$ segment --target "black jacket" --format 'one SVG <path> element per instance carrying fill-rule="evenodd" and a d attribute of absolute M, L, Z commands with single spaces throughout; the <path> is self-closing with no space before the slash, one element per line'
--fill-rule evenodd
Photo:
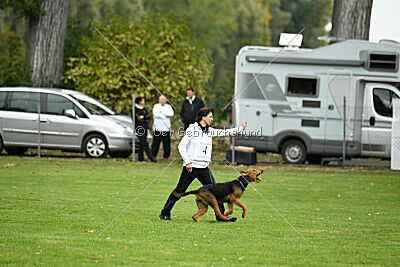
<path fill-rule="evenodd" d="M 149 114 L 149 113 L 145 107 L 141 108 L 137 105 L 135 105 L 135 125 L 136 129 L 139 127 L 144 127 L 142 128 L 148 129 L 149 127 L 148 123 L 150 122 L 151 117 Z M 139 116 L 144 116 L 143 120 L 139 118 Z"/>
<path fill-rule="evenodd" d="M 191 105 L 188 99 L 185 99 L 182 103 L 181 109 L 180 112 L 180 117 L 185 126 L 187 126 L 195 122 L 198 110 L 204 107 L 204 103 L 203 102 L 197 95 Z"/>

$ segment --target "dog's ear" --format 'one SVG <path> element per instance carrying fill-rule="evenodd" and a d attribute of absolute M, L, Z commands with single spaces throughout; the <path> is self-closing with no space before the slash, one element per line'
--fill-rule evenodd
<path fill-rule="evenodd" d="M 243 170 L 241 170 L 240 173 L 242 176 L 248 176 L 248 172 Z"/>

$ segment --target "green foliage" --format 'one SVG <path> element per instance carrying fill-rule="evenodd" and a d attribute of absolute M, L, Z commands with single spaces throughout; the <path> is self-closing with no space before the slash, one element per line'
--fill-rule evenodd
<path fill-rule="evenodd" d="M 285 31 L 296 33 L 300 31 L 305 26 L 304 39 L 302 47 L 306 47 L 313 48 L 321 46 L 325 44 L 324 41 L 318 40 L 317 37 L 325 35 L 325 31 L 324 26 L 330 21 L 330 17 L 332 13 L 332 0 L 295 0 L 297 1 L 289 0 L 282 0 L 282 9 L 290 13 L 291 15 L 291 19 L 285 28 Z"/>
<path fill-rule="evenodd" d="M 165 13 L 170 13 L 177 17 L 184 18 L 188 21 L 191 30 L 200 40 L 204 42 L 208 55 L 213 58 L 214 66 L 211 83 L 206 88 L 207 94 L 199 97 L 205 98 L 207 105 L 216 108 L 215 119 L 218 121 L 222 119 L 227 119 L 230 113 L 229 110 L 221 113 L 221 109 L 232 99 L 235 61 L 235 56 L 240 48 L 245 45 L 264 45 L 270 43 L 270 32 L 268 28 L 270 16 L 269 7 L 257 0 L 191 0 L 193 1 L 179 0 L 172 1 L 166 0 L 143 0 L 144 10 L 158 10 Z"/>
<path fill-rule="evenodd" d="M 83 39 L 92 34 L 89 30 L 87 26 L 86 27 L 82 25 L 82 20 L 78 17 L 70 17 L 67 27 L 67 35 L 65 40 L 64 57 L 64 68 L 63 66 L 64 73 L 68 72 L 72 68 L 72 64 L 68 64 L 69 62 L 69 58 L 77 58 L 83 56 L 81 49 L 81 44 Z M 65 80 L 63 86 L 64 88 L 73 89 L 75 88 L 75 83 L 71 80 Z"/>
<path fill-rule="evenodd" d="M 186 88 L 193 87 L 201 94 L 209 79 L 212 65 L 203 47 L 192 39 L 189 35 L 188 28 L 184 22 L 170 17 L 164 17 L 157 14 L 145 14 L 133 22 L 133 16 L 119 16 L 113 13 L 99 23 L 90 26 L 91 34 L 84 38 L 81 43 L 81 57 L 70 57 L 68 64 L 70 68 L 64 76 L 64 82 L 72 81 L 79 90 L 94 97 L 111 106 L 118 112 L 128 113 L 131 106 L 131 96 L 134 91 L 137 96 L 142 96 L 149 100 L 156 100 L 159 94 L 127 61 L 112 48 L 102 36 L 95 31 L 94 26 L 116 46 L 144 76 L 175 105 L 179 107 L 182 98 L 185 94 Z"/>
<path fill-rule="evenodd" d="M 282 32 L 298 33 L 303 27 L 305 28 L 302 47 L 314 48 L 325 44 L 323 43 L 325 42 L 317 40 L 317 36 L 323 36 L 325 33 L 324 26 L 330 21 L 330 17 L 332 13 L 333 4 L 333 0 L 263 0 L 264 2 L 269 4 L 271 8 L 272 20 L 271 18 L 270 28 L 272 32 L 272 40 L 274 45 L 278 45 L 279 37 Z"/>
<path fill-rule="evenodd" d="M 39 18 L 39 17 L 41 13 L 42 12 L 40 8 L 42 1 L 43 0 L 0 0 L 0 10 L 2 10 L 8 7 L 14 8 L 13 9 L 18 17 L 23 18 L 29 19 L 30 18 Z"/>
<path fill-rule="evenodd" d="M 70 0 L 70 19 L 79 19 L 80 24 L 84 27 L 88 26 L 91 20 L 99 20 L 112 10 L 114 12 L 120 15 L 128 11 L 142 11 L 142 0 Z"/>
<path fill-rule="evenodd" d="M 30 71 L 25 61 L 25 44 L 14 33 L 10 32 L 7 26 L 5 26 L 0 34 L 0 51 L 2 51 L 0 54 L 0 87 L 11 86 L 27 86 L 31 85 L 30 75 Z"/>

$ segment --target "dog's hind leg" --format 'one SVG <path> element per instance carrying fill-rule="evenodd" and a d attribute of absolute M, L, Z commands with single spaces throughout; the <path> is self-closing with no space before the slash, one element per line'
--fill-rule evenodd
<path fill-rule="evenodd" d="M 233 212 L 233 203 L 231 202 L 229 202 L 228 205 L 229 210 L 227 212 L 226 211 L 224 215 L 227 216 L 231 215 Z"/>
<path fill-rule="evenodd" d="M 193 221 L 197 222 L 199 221 L 198 218 L 206 213 L 208 209 L 208 205 L 203 203 L 200 198 L 196 198 L 196 203 L 198 207 L 198 212 L 192 216 Z"/>

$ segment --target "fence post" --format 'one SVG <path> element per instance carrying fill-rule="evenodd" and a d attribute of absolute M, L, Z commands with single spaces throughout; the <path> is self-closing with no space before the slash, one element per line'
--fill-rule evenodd
<path fill-rule="evenodd" d="M 40 160 L 41 156 L 41 123 L 40 125 L 41 117 L 41 94 L 39 91 L 38 96 L 38 157 Z"/>
<path fill-rule="evenodd" d="M 135 93 L 132 93 L 132 121 L 133 129 L 132 146 L 132 161 L 135 162 L 135 141 L 136 137 L 135 122 Z"/>
<path fill-rule="evenodd" d="M 235 165 L 235 136 L 232 136 L 232 164 Z M 236 124 L 234 116 L 234 100 L 232 103 L 232 120 L 233 126 L 236 126 Z"/>
<path fill-rule="evenodd" d="M 343 100 L 343 153 L 342 164 L 342 168 L 343 170 L 346 154 L 346 97 L 344 97 Z"/>

